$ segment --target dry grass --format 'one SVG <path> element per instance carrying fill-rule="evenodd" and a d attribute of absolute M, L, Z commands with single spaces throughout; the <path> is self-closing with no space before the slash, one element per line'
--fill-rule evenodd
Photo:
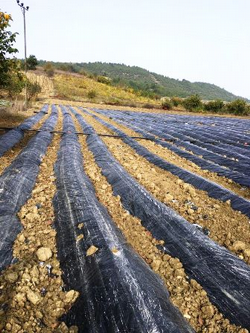
<path fill-rule="evenodd" d="M 106 104 L 113 105 L 119 105 L 134 107 L 138 106 L 142 106 L 146 104 L 150 104 L 153 106 L 158 106 L 160 103 L 153 100 L 145 97 L 140 96 L 131 89 L 124 89 L 101 83 L 89 78 L 82 76 L 77 76 L 65 74 L 56 74 L 54 78 L 55 89 L 57 93 L 56 97 L 64 99 L 69 99 L 73 101 L 89 102 Z"/>

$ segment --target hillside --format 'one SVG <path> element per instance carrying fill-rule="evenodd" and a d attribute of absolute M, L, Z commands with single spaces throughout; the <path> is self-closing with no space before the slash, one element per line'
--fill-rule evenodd
<path fill-rule="evenodd" d="M 156 107 L 160 105 L 159 101 L 156 101 L 143 96 L 141 96 L 129 88 L 125 89 L 107 84 L 102 83 L 85 76 L 77 74 L 67 73 L 60 71 L 56 71 L 53 79 L 55 91 L 55 93 L 59 98 L 68 99 L 72 101 L 80 101 L 96 103 L 100 103 L 112 105 L 137 106 L 142 107 L 149 104 Z"/>
<path fill-rule="evenodd" d="M 134 66 L 128 66 L 123 64 L 103 63 L 99 62 L 91 63 L 67 63 L 51 62 L 56 68 L 79 73 L 90 73 L 96 76 L 100 75 L 109 77 L 112 81 L 112 84 L 118 86 L 127 86 L 132 88 L 135 90 L 140 90 L 144 96 L 151 97 L 176 96 L 184 98 L 194 94 L 199 94 L 203 100 L 221 99 L 225 101 L 231 101 L 239 97 L 213 84 L 198 82 L 193 83 L 186 80 L 178 80 L 154 73 L 148 71 L 142 68 Z M 44 65 L 46 61 L 40 61 L 39 64 Z"/>

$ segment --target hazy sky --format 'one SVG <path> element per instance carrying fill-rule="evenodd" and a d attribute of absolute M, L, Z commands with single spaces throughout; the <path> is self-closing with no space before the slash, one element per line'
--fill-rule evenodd
<path fill-rule="evenodd" d="M 27 33 L 28 55 L 33 54 L 39 59 L 70 62 L 92 62 L 96 61 L 122 63 L 129 65 L 136 65 L 157 73 L 174 78 L 213 83 L 235 94 L 250 98 L 250 0 L 78 0 L 62 1 L 56 0 L 25 0 L 24 4 L 31 7 L 26 16 L 27 22 Z M 24 57 L 23 44 L 23 20 L 21 11 L 14 0 L 0 0 L 0 9 L 11 14 L 13 18 L 11 30 L 21 33 L 17 39 L 17 47 L 20 52 L 18 57 Z"/>

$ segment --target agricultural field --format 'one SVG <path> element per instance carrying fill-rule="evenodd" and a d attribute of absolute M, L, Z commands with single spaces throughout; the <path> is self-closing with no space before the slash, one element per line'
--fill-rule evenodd
<path fill-rule="evenodd" d="M 133 111 L 123 108 L 119 110 L 64 101 L 64 104 L 45 104 L 38 112 L 12 124 L 5 119 L 0 126 L 15 128 L 0 132 L 0 332 L 66 332 L 142 332 L 163 333 L 167 332 L 248 333 L 250 328 L 250 120 L 237 117 L 219 117 L 171 113 Z"/>

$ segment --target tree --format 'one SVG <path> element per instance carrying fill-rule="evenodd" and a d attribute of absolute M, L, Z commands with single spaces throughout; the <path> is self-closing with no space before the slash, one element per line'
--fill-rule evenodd
<path fill-rule="evenodd" d="M 200 98 L 199 95 L 195 94 L 197 95 L 193 95 L 185 99 L 182 103 L 186 110 L 191 111 L 200 111 L 198 110 L 202 109 L 202 103 Z"/>
<path fill-rule="evenodd" d="M 224 102 L 222 100 L 218 99 L 217 100 L 211 101 L 207 102 L 209 103 L 204 104 L 204 109 L 207 111 L 217 113 L 222 111 L 224 106 Z"/>
<path fill-rule="evenodd" d="M 11 31 L 7 30 L 10 25 L 11 17 L 9 14 L 4 13 L 0 11 L 0 79 L 0 88 L 7 88 L 10 81 L 10 77 L 12 74 L 16 74 L 19 70 L 15 59 L 9 57 L 14 54 L 19 51 L 13 47 L 16 37 L 17 33 L 12 33 Z"/>
<path fill-rule="evenodd" d="M 173 104 L 172 104 L 171 100 L 166 99 L 162 101 L 162 108 L 165 110 L 171 110 L 173 108 Z"/>
<path fill-rule="evenodd" d="M 248 104 L 247 104 L 245 100 L 240 99 L 236 99 L 230 103 L 226 104 L 226 108 L 227 112 L 237 115 L 248 115 L 250 112 L 250 108 Z"/>
<path fill-rule="evenodd" d="M 27 70 L 36 70 L 36 66 L 38 65 L 37 57 L 36 59 L 35 55 L 30 55 L 27 59 L 26 63 L 27 65 Z"/>

